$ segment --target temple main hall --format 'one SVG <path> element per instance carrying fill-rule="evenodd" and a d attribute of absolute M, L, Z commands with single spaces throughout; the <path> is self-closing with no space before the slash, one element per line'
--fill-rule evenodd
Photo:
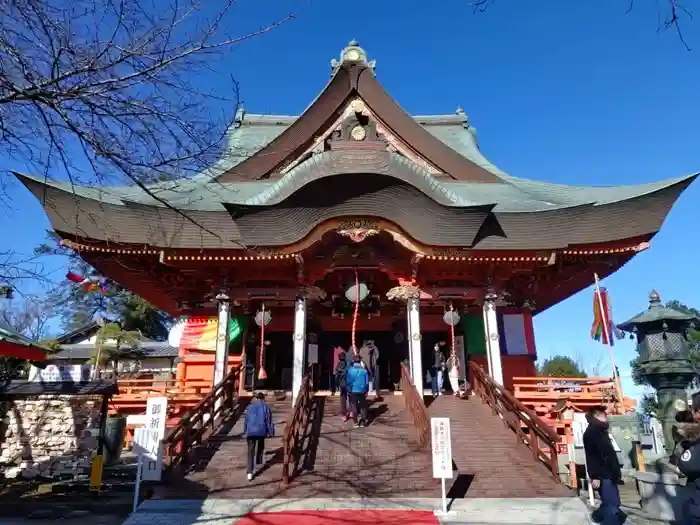
<path fill-rule="evenodd" d="M 603 187 L 571 186 L 518 178 L 494 166 L 480 150 L 474 128 L 463 110 L 441 115 L 408 115 L 382 86 L 365 50 L 353 41 L 331 62 L 331 79 L 301 116 L 258 115 L 239 108 L 220 161 L 199 176 L 150 184 L 148 193 L 134 186 L 82 187 L 19 173 L 17 177 L 39 200 L 59 237 L 100 273 L 182 321 L 177 379 L 222 380 L 229 366 L 246 365 L 245 388 L 299 392 L 308 365 L 312 367 L 314 390 L 331 389 L 334 348 L 369 345 L 378 350 L 377 375 L 383 391 L 398 389 L 402 363 L 407 363 L 414 383 L 421 386 L 436 345 L 460 356 L 462 380 L 467 381 L 468 361 L 480 364 L 497 383 L 511 389 L 513 377 L 534 376 L 537 355 L 532 318 L 590 285 L 594 274 L 604 279 L 648 247 L 678 197 L 694 179 L 695 175 L 635 186 Z"/>

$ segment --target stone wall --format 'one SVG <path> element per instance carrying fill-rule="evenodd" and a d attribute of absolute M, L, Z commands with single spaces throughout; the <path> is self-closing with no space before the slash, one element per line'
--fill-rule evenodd
<path fill-rule="evenodd" d="M 0 470 L 5 478 L 20 478 L 53 477 L 80 473 L 89 470 L 91 453 L 96 448 L 101 398 L 92 398 L 64 396 L 56 396 L 30 400 L 20 400 L 3 403 L 2 413 L 5 417 L 0 424 Z"/>

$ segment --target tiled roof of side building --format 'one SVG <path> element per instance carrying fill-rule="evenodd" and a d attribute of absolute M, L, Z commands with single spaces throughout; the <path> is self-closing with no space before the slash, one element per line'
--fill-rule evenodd
<path fill-rule="evenodd" d="M 90 359 L 94 352 L 94 346 L 87 344 L 68 344 L 59 346 L 59 351 L 51 356 L 52 359 L 61 360 L 73 360 Z M 138 347 L 138 351 L 143 354 L 144 358 L 174 358 L 179 356 L 179 349 L 171 346 L 166 342 L 143 342 Z"/>

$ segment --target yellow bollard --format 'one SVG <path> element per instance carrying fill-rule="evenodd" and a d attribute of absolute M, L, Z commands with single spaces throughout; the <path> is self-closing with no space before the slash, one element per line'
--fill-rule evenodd
<path fill-rule="evenodd" d="M 104 455 L 94 455 L 92 459 L 90 481 L 90 491 L 100 493 L 103 475 L 104 459 Z"/>

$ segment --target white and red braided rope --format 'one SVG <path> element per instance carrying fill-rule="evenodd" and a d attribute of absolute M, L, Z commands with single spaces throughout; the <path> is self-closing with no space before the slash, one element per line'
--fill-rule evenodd
<path fill-rule="evenodd" d="M 357 324 L 359 313 L 359 297 L 360 293 L 359 284 L 359 278 L 358 273 L 356 268 L 355 271 L 355 301 L 351 332 L 351 347 L 354 355 L 358 355 L 359 351 L 356 345 L 356 332 Z"/>
<path fill-rule="evenodd" d="M 259 366 L 258 379 L 263 380 L 267 379 L 267 375 L 264 366 L 264 359 L 265 337 L 265 306 L 263 302 L 261 309 L 260 336 L 260 345 Z"/>

